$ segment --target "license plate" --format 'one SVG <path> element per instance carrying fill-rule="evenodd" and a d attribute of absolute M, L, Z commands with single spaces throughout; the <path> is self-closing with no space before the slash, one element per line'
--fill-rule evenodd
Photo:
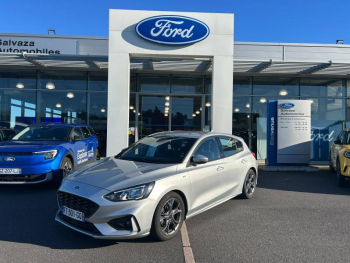
<path fill-rule="evenodd" d="M 61 210 L 62 214 L 79 221 L 84 222 L 85 220 L 85 216 L 83 212 L 77 211 L 72 209 L 65 206 L 61 206 Z"/>
<path fill-rule="evenodd" d="M 0 174 L 21 174 L 21 169 L 19 168 L 0 168 Z"/>

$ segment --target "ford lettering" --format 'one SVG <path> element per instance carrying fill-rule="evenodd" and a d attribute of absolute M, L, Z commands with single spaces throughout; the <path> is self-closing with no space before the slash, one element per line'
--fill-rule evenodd
<path fill-rule="evenodd" d="M 136 31 L 139 36 L 149 41 L 154 42 L 159 44 L 174 45 L 186 45 L 195 43 L 203 40 L 209 35 L 210 31 L 208 26 L 204 23 L 196 19 L 188 17 L 180 16 L 170 15 L 168 16 L 158 16 L 147 18 L 139 22 L 136 26 Z"/>

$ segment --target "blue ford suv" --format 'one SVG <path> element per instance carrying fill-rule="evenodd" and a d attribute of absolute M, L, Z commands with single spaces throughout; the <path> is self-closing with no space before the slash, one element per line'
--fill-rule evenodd
<path fill-rule="evenodd" d="M 0 184 L 33 184 L 47 182 L 59 183 L 69 172 L 96 160 L 100 158 L 100 151 L 98 143 L 98 138 L 96 137 L 92 128 L 86 125 L 68 124 L 34 124 L 27 127 L 15 136 L 10 141 L 0 142 Z"/>

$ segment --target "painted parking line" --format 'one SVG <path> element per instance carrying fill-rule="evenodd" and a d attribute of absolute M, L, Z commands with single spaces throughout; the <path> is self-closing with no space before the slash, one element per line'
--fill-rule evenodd
<path fill-rule="evenodd" d="M 190 245 L 190 243 L 189 238 L 187 230 L 186 223 L 184 222 L 181 229 L 181 237 L 182 239 L 183 249 L 185 260 L 186 263 L 195 263 L 195 261 L 192 249 Z"/>

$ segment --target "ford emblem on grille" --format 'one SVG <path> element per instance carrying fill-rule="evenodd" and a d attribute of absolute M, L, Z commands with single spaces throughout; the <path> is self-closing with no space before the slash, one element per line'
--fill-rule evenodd
<path fill-rule="evenodd" d="M 15 161 L 15 158 L 13 157 L 7 157 L 3 159 L 6 161 Z"/>

